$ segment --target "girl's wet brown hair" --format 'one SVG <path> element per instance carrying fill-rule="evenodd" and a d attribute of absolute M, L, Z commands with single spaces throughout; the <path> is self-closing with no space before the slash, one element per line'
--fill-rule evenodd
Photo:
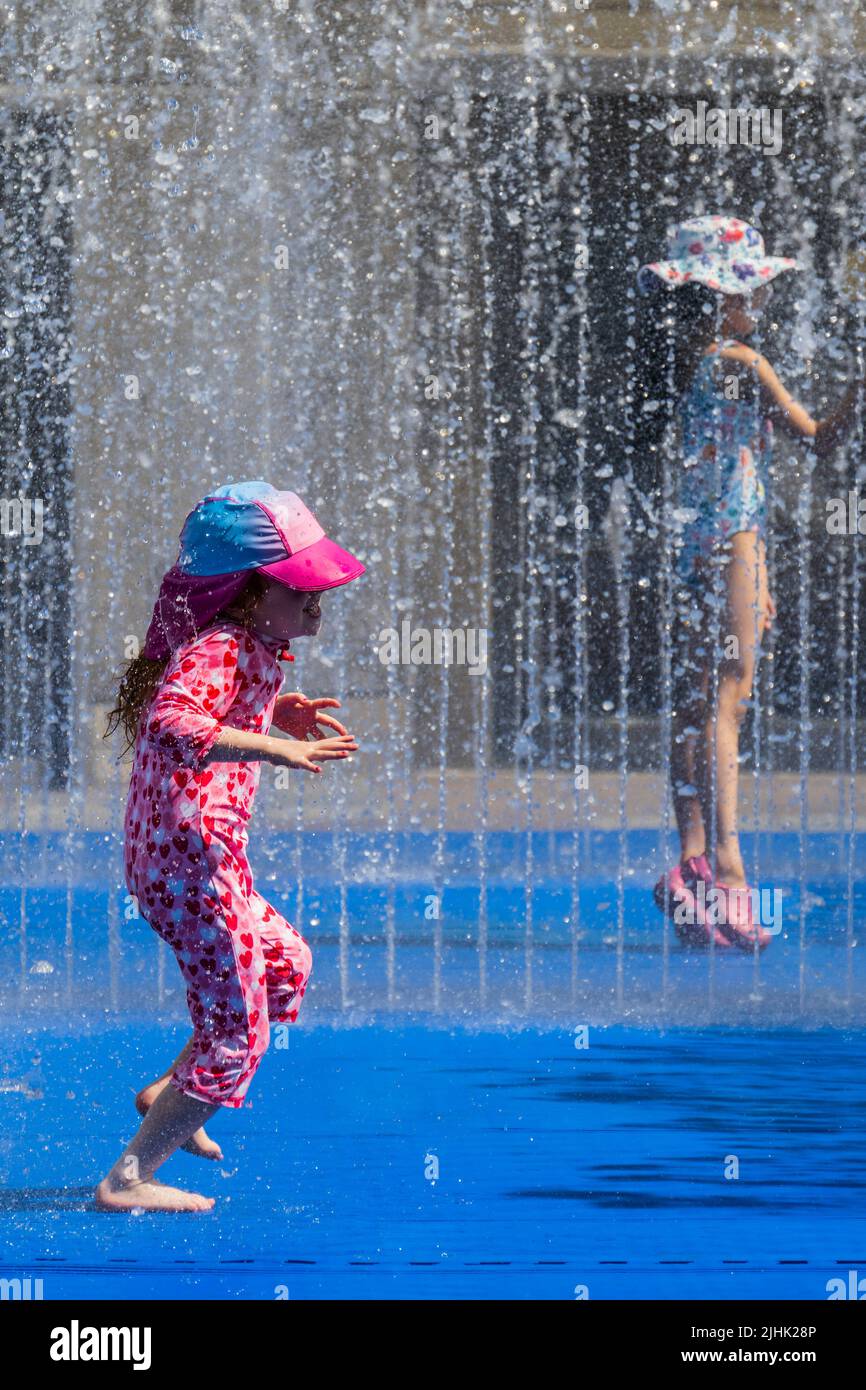
<path fill-rule="evenodd" d="M 171 658 L 163 660 L 151 660 L 140 654 L 128 662 L 123 671 L 117 674 L 118 686 L 116 703 L 107 716 L 104 738 L 110 738 L 119 727 L 125 740 L 121 753 L 121 757 L 134 746 L 142 713 L 150 703 L 158 688 Z M 212 623 L 227 617 L 243 626 L 248 625 L 254 609 L 267 587 L 267 578 L 254 570 L 242 592 L 230 605 L 215 616 Z"/>

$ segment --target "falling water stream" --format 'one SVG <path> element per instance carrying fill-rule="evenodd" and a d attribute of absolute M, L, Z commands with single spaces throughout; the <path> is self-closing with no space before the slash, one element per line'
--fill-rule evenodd
<path fill-rule="evenodd" d="M 79 890 L 88 853 L 98 855 L 105 1005 L 120 1009 L 134 920 L 118 866 L 127 768 L 98 741 L 113 674 L 143 631 L 186 510 L 208 487 L 257 475 L 294 487 L 367 564 L 365 583 L 325 598 L 323 639 L 314 653 L 297 643 L 285 688 L 340 695 L 363 752 L 325 794 L 304 780 L 288 797 L 265 772 L 257 830 L 264 881 L 288 892 L 299 928 L 334 935 L 338 1009 L 365 1001 L 365 971 L 382 951 L 382 1007 L 446 1007 L 459 959 L 473 958 L 461 985 L 466 1009 L 521 1012 L 599 1002 L 616 1019 L 653 999 L 660 1017 L 674 1016 L 683 977 L 673 935 L 650 903 L 651 883 L 676 857 L 670 767 L 676 610 L 671 535 L 677 443 L 665 449 L 658 495 L 646 491 L 639 443 L 637 265 L 661 255 L 668 226 L 686 215 L 728 210 L 759 224 L 773 253 L 796 255 L 803 270 L 777 293 L 756 344 L 815 415 L 833 405 L 863 363 L 864 305 L 843 270 L 866 232 L 860 206 L 866 99 L 856 6 L 776 6 L 774 25 L 739 43 L 744 16 L 727 4 L 684 11 L 671 0 L 605 5 L 405 3 L 333 7 L 312 3 L 154 5 L 134 37 L 101 0 L 74 7 L 24 1 L 3 33 L 2 300 L 3 496 L 28 486 L 27 450 L 71 483 L 70 562 L 52 578 L 46 555 L 4 565 L 3 823 L 10 890 L 3 900 L 22 998 L 52 970 L 66 1006 L 75 1001 L 81 934 Z M 858 538 L 824 534 L 826 498 L 864 486 L 861 421 L 830 465 L 777 432 L 768 569 L 781 614 L 764 650 L 741 753 L 750 821 L 747 866 L 756 884 L 784 882 L 784 952 L 797 981 L 786 997 L 791 1016 L 810 1014 L 818 922 L 838 946 L 823 983 L 852 1010 L 856 980 L 863 578 Z M 674 147 L 666 128 L 672 108 L 701 98 L 722 107 L 775 104 L 786 116 L 784 153 Z M 374 634 L 402 623 L 487 631 L 488 674 L 381 663 Z M 73 594 L 75 616 L 62 679 L 42 644 L 20 642 L 53 589 Z M 712 1015 L 731 976 L 712 948 L 687 977 Z M 52 713 L 59 752 L 50 768 L 28 733 L 65 680 L 70 716 Z M 60 443 L 33 434 L 49 385 L 70 385 Z M 69 327 L 50 333 L 39 265 L 49 281 L 68 276 Z M 37 833 L 59 844 L 63 870 L 22 877 Z M 754 955 L 741 976 L 742 998 L 765 1001 L 771 958 Z M 53 947 L 38 926 L 40 892 L 63 887 Z M 37 122 L 55 116 L 47 178 L 34 157 Z M 821 918 L 823 834 L 840 900 Z M 174 966 L 160 946 L 155 1000 L 161 1009 L 174 989 Z M 32 658 L 18 714 L 7 692 L 23 650 Z M 837 775 L 833 794 L 813 825 L 819 774 Z M 30 141 L 32 176 L 21 180 L 16 140 Z M 68 267 L 48 264 L 53 218 Z M 404 968 L 407 941 L 424 954 L 419 976 Z M 372 908 L 357 886 L 381 889 Z"/>

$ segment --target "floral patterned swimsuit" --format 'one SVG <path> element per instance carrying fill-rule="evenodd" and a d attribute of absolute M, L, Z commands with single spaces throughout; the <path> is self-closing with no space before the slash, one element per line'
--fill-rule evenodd
<path fill-rule="evenodd" d="M 773 424 L 756 400 L 726 400 L 720 378 L 726 368 L 735 377 L 742 371 L 739 361 L 720 359 L 718 348 L 703 357 L 680 403 L 683 462 L 675 519 L 681 524 L 675 564 L 680 580 L 690 585 L 706 583 L 701 563 L 738 532 L 754 532 L 766 539 L 767 495 L 773 436 Z M 720 346 L 735 345 L 733 340 L 725 340 Z"/>
<path fill-rule="evenodd" d="M 147 921 L 174 950 L 185 981 L 194 1034 L 193 1051 L 173 1074 L 172 1083 L 182 1092 L 206 1102 L 239 1108 L 268 1043 L 270 1023 L 296 1020 L 311 968 L 311 953 L 303 937 L 255 890 L 246 856 L 248 823 L 261 770 L 260 762 L 202 762 L 224 726 L 267 733 L 283 677 L 276 657 L 283 643 L 250 632 L 238 624 L 220 621 L 172 654 L 159 687 L 139 723 L 125 819 L 125 866 L 127 883 Z"/>

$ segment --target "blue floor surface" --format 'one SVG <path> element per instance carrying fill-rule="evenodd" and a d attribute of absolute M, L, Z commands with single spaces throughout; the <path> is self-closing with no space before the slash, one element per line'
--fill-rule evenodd
<path fill-rule="evenodd" d="M 447 835 L 441 858 L 429 836 L 351 836 L 341 859 L 330 835 L 264 836 L 252 847 L 257 884 L 311 939 L 315 966 L 299 1024 L 265 1059 L 244 1109 L 220 1113 L 213 1126 L 227 1157 L 219 1166 L 178 1154 L 162 1176 L 219 1198 L 211 1215 L 115 1217 L 91 1209 L 91 1190 L 135 1129 L 133 1091 L 164 1069 L 186 1038 L 186 1006 L 176 963 L 144 921 L 128 916 L 116 837 L 0 837 L 0 1279 L 41 1278 L 44 1298 L 183 1298 L 827 1299 L 829 1280 L 866 1279 L 866 1082 L 863 1069 L 866 962 L 860 939 L 866 887 L 858 877 L 848 913 L 848 844 L 840 835 L 764 836 L 759 846 L 761 880 L 783 894 L 782 928 L 762 958 L 682 951 L 652 903 L 658 835 L 556 834 L 494 834 L 487 840 L 486 899 L 479 893 L 478 843 L 469 835 Z M 579 916 L 572 918 L 574 853 L 579 853 Z M 440 916 L 426 915 L 433 893 Z"/>
<path fill-rule="evenodd" d="M 90 1188 L 134 1129 L 133 1087 L 159 1069 L 183 1038 L 179 1027 L 130 1018 L 121 1025 L 74 1022 L 67 1028 L 5 1033 L 3 1053 L 21 1088 L 4 1092 L 0 1214 L 2 1277 L 42 1278 L 45 1299 L 503 1298 L 670 1298 L 827 1299 L 827 1280 L 866 1272 L 866 1108 L 862 1076 L 863 1036 L 828 1030 L 747 1035 L 716 1030 L 648 1032 L 622 1027 L 589 1029 L 589 1047 L 579 1050 L 569 1031 L 443 1029 L 426 1025 L 302 1026 L 266 1058 L 244 1109 L 219 1115 L 212 1129 L 224 1147 L 225 1163 L 213 1165 L 180 1153 L 164 1176 L 219 1198 L 213 1215 L 108 1216 L 90 1209 Z"/>

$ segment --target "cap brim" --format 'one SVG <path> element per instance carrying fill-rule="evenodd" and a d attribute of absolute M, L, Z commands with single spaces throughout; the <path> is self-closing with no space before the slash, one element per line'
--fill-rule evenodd
<path fill-rule="evenodd" d="M 352 554 L 338 546 L 326 536 L 313 544 L 278 562 L 258 567 L 260 572 L 291 588 L 301 591 L 319 591 L 341 586 L 357 578 L 365 572 L 365 566 Z"/>

